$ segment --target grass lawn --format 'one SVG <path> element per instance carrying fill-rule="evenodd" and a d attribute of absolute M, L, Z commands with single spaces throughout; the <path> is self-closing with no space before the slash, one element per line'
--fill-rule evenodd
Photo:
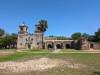
<path fill-rule="evenodd" d="M 71 61 L 73 63 L 79 63 L 87 65 L 88 67 L 84 69 L 74 69 L 66 67 L 66 65 L 65 65 L 61 67 L 55 67 L 51 69 L 48 69 L 44 71 L 35 71 L 20 73 L 1 73 L 0 71 L 0 75 L 100 75 L 100 54 L 98 53 L 76 53 L 80 51 L 72 50 L 66 50 L 69 52 L 77 52 L 75 53 L 63 53 L 67 51 L 65 50 L 63 50 L 61 54 L 61 51 L 57 53 L 53 53 L 48 51 L 49 50 L 28 50 L 26 51 L 20 52 L 16 52 L 12 54 L 9 54 L 4 56 L 0 55 L 0 62 L 9 61 L 25 61 L 33 59 L 37 59 L 39 58 L 46 57 L 52 59 L 61 59 L 67 61 Z"/>

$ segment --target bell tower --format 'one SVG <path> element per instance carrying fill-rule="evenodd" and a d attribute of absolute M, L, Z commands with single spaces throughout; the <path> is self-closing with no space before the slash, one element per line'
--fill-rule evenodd
<path fill-rule="evenodd" d="M 27 34 L 28 32 L 27 33 L 28 26 L 23 22 L 19 27 L 20 29 L 19 34 Z"/>
<path fill-rule="evenodd" d="M 27 48 L 26 41 L 28 37 L 28 31 L 27 33 L 28 27 L 23 21 L 23 23 L 19 25 L 19 30 L 18 34 L 17 47 L 19 49 L 23 49 Z"/>
<path fill-rule="evenodd" d="M 35 25 L 35 31 L 34 36 L 36 41 L 34 42 L 36 42 L 36 46 L 39 48 L 42 48 L 42 43 L 43 37 L 41 29 L 41 25 Z"/>

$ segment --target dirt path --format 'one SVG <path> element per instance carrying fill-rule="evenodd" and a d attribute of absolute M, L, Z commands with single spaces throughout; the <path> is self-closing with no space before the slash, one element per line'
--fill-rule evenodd
<path fill-rule="evenodd" d="M 58 53 L 62 50 L 61 49 L 57 49 L 52 52 L 53 53 Z"/>
<path fill-rule="evenodd" d="M 17 62 L 10 61 L 8 62 L 0 62 L 0 72 L 18 72 L 16 73 L 21 72 L 25 72 L 29 71 L 27 72 L 32 71 L 37 71 L 38 70 L 39 71 L 49 69 L 54 67 L 63 66 L 64 65 L 68 67 L 69 68 L 73 68 L 77 69 L 87 67 L 85 65 L 76 63 L 71 63 L 71 62 L 58 59 L 43 58 L 39 58 L 41 59 L 27 60 L 29 61 Z"/>
<path fill-rule="evenodd" d="M 15 51 L 9 50 L 11 51 L 7 50 L 6 51 L 4 50 L 0 50 L 0 56 L 13 54 L 14 53 L 17 51 L 13 50 Z"/>

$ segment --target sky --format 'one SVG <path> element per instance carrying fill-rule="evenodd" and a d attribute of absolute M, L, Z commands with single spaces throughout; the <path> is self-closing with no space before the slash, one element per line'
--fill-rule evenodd
<path fill-rule="evenodd" d="M 76 32 L 87 33 L 91 35 L 99 28 L 100 28 L 100 0 L 0 0 L 0 28 L 2 28 L 8 33 L 18 33 L 19 29 L 19 25 L 24 22 L 28 25 L 29 29 L 28 30 L 30 33 L 34 33 L 35 28 L 35 24 L 37 24 L 39 20 L 44 19 L 48 21 L 48 28 L 46 32 L 45 31 L 45 35 L 54 35 L 59 36 L 57 35 L 64 36 L 68 36 L 68 38 L 72 34 Z"/>

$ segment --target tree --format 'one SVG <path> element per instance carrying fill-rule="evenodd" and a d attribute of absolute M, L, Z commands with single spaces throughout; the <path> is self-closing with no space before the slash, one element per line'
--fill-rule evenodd
<path fill-rule="evenodd" d="M 95 31 L 94 38 L 95 43 L 96 42 L 100 42 L 100 27 L 97 31 L 96 33 Z"/>
<path fill-rule="evenodd" d="M 88 38 L 89 36 L 89 34 L 85 33 L 84 33 L 80 36 Z"/>
<path fill-rule="evenodd" d="M 73 33 L 71 36 L 71 37 L 73 40 L 77 40 L 81 37 L 81 33 L 79 32 L 75 32 L 77 33 Z"/>
<path fill-rule="evenodd" d="M 2 36 L 6 33 L 5 32 L 4 30 L 0 28 L 0 36 Z"/>
<path fill-rule="evenodd" d="M 12 35 L 8 34 L 10 35 L 6 35 L 4 38 L 0 39 L 0 48 L 16 48 L 17 42 L 17 33 L 16 35 L 10 34 Z"/>
<path fill-rule="evenodd" d="M 44 48 L 44 44 L 43 40 L 44 32 L 47 30 L 48 26 L 47 20 L 40 20 L 38 24 L 39 26 L 40 24 L 40 29 L 39 29 L 42 33 L 42 48 Z"/>
<path fill-rule="evenodd" d="M 15 37 L 18 37 L 18 34 L 14 33 L 10 34 Z"/>
<path fill-rule="evenodd" d="M 94 42 L 94 35 L 89 35 L 88 40 L 89 41 Z"/>

